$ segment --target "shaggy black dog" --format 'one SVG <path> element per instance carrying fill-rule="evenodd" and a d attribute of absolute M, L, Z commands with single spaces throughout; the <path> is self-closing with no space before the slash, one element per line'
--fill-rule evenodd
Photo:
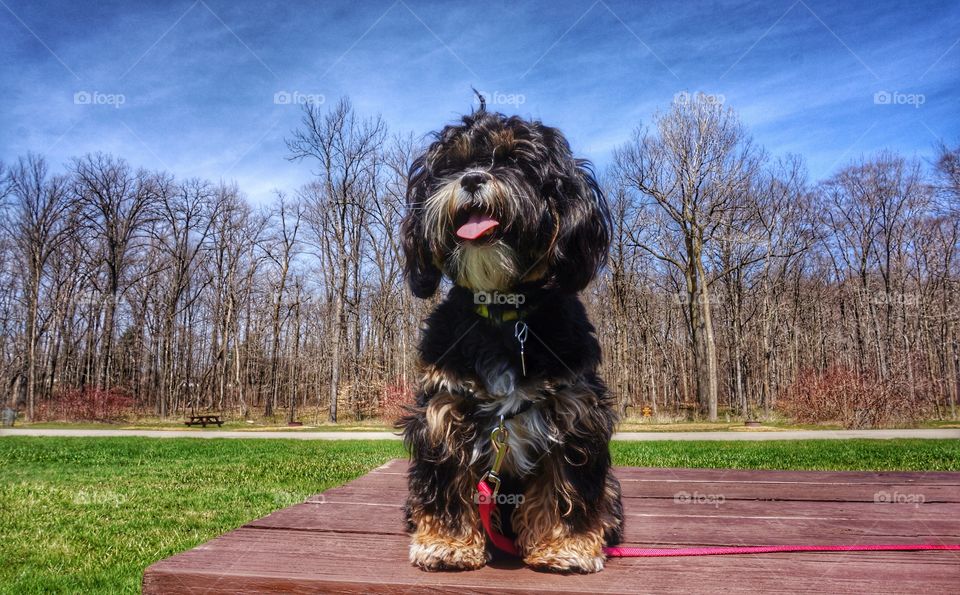
<path fill-rule="evenodd" d="M 559 571 L 595 572 L 604 568 L 603 546 L 620 542 L 623 524 L 619 484 L 611 472 L 608 444 L 617 418 L 609 394 L 596 372 L 601 357 L 599 344 L 577 293 L 586 287 L 604 262 L 609 247 L 610 223 L 606 203 L 586 161 L 575 159 L 562 133 L 541 123 L 487 111 L 482 108 L 436 134 L 436 140 L 411 166 L 402 234 L 408 283 L 416 297 L 429 298 L 445 275 L 455 286 L 427 319 L 419 348 L 423 372 L 414 408 L 398 423 L 412 456 L 406 517 L 411 537 L 410 562 L 426 570 L 481 568 L 490 557 L 477 509 L 476 485 L 495 461 L 490 433 L 502 423 L 508 437 L 495 523 L 513 538 L 527 565 Z"/>

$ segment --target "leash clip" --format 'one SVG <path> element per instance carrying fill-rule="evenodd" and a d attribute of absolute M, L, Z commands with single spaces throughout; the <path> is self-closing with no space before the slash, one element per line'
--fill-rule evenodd
<path fill-rule="evenodd" d="M 527 374 L 525 356 L 525 344 L 527 340 L 529 329 L 527 324 L 522 321 L 518 321 L 515 325 L 514 332 L 515 330 L 515 337 L 519 344 L 522 374 L 525 378 Z"/>
<path fill-rule="evenodd" d="M 501 482 L 499 475 L 501 466 L 509 448 L 507 441 L 508 436 L 508 432 L 505 426 L 505 417 L 501 414 L 498 426 L 491 432 L 491 442 L 495 451 L 495 455 L 494 462 L 490 470 L 486 472 L 481 480 L 491 485 L 493 488 L 492 498 L 495 500 L 500 488 Z"/>

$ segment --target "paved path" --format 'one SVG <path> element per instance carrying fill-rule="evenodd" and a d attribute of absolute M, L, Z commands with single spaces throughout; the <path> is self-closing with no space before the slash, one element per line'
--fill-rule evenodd
<path fill-rule="evenodd" d="M 810 430 L 788 431 L 759 430 L 698 432 L 623 432 L 615 434 L 614 439 L 625 441 L 689 441 L 694 440 L 743 441 L 827 439 L 887 439 L 908 438 L 931 439 L 960 439 L 960 429 L 900 429 L 896 430 Z M 331 440 L 399 440 L 399 435 L 390 432 L 374 431 L 339 431 L 335 432 L 313 431 L 241 431 L 219 430 L 175 430 L 49 429 L 16 428 L 0 430 L 0 436 L 116 437 L 121 436 L 135 436 L 159 438 L 239 438 L 262 439 Z"/>
<path fill-rule="evenodd" d="M 682 441 L 697 440 L 746 441 L 826 439 L 893 439 L 906 438 L 929 439 L 960 439 L 960 429 L 898 429 L 894 430 L 788 430 L 784 431 L 768 430 L 759 430 L 699 432 L 622 432 L 615 434 L 614 440 L 637 441 L 678 440 Z"/>

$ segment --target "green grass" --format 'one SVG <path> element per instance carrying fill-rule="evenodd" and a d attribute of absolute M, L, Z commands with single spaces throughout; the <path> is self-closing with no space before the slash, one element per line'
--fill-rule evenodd
<path fill-rule="evenodd" d="M 149 563 L 191 547 L 270 511 L 299 502 L 309 495 L 348 481 L 403 453 L 401 444 L 393 442 L 304 442 L 288 440 L 237 440 L 114 438 L 52 438 L 0 437 L 0 592 L 138 592 L 142 571 Z"/>
<path fill-rule="evenodd" d="M 154 561 L 189 548 L 273 510 L 300 502 L 307 496 L 356 477 L 394 457 L 404 456 L 401 443 L 384 441 L 203 440 L 193 439 L 2 437 L 0 441 L 0 592 L 138 592 L 143 569 Z M 611 448 L 617 465 L 690 467 L 894 470 L 960 470 L 960 445 L 958 441 L 936 440 L 745 442 L 654 442 L 614 443 Z"/>
<path fill-rule="evenodd" d="M 615 464 L 632 466 L 749 469 L 826 470 L 927 471 L 960 471 L 960 440 L 899 439 L 895 440 L 816 440 L 752 442 L 736 441 L 614 442 L 611 446 Z"/>
<path fill-rule="evenodd" d="M 228 418 L 222 427 L 185 426 L 180 418 L 143 417 L 109 422 L 85 422 L 51 421 L 29 422 L 18 420 L 17 427 L 43 429 L 109 429 L 215 431 L 251 431 L 317 432 L 394 431 L 391 424 L 379 419 L 367 419 L 359 422 L 351 421 L 336 423 L 321 421 L 313 423 L 315 416 L 309 415 L 303 417 L 304 425 L 297 427 L 286 426 L 286 417 L 263 418 L 246 421 Z M 742 419 L 732 418 L 717 422 L 693 421 L 668 418 L 643 418 L 634 416 L 622 419 L 617 429 L 623 432 L 670 432 L 687 431 L 700 432 L 733 431 L 752 432 L 792 430 L 842 430 L 844 426 L 834 423 L 802 424 L 778 417 L 764 420 L 760 428 L 746 428 Z M 910 424 L 895 425 L 890 428 L 960 428 L 960 420 L 929 420 Z"/>

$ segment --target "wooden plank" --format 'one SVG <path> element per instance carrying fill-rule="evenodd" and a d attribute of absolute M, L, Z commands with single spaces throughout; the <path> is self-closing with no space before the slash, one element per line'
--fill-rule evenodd
<path fill-rule="evenodd" d="M 622 467 L 615 467 L 615 473 L 621 480 L 648 481 L 686 481 L 694 483 L 727 481 L 738 483 L 779 483 L 856 484 L 888 484 L 949 485 L 960 486 L 960 472 L 882 472 L 860 471 L 789 471 L 767 470 L 717 469 Z"/>
<path fill-rule="evenodd" d="M 797 484 L 757 482 L 746 484 L 730 482 L 706 482 L 690 483 L 665 480 L 661 482 L 651 481 L 635 482 L 621 480 L 624 498 L 651 498 L 704 500 L 709 501 L 721 499 L 725 501 L 742 500 L 820 501 L 881 503 L 885 504 L 960 503 L 960 487 L 949 485 L 923 485 L 899 483 L 889 484 Z M 327 498 L 347 501 L 385 503 L 402 503 L 405 498 L 405 483 L 402 476 L 381 475 L 373 478 L 368 478 L 325 492 Z"/>
<path fill-rule="evenodd" d="M 899 592 L 914 591 L 955 592 L 960 576 L 960 552 L 811 553 L 659 559 L 615 559 L 599 575 L 567 576 L 532 572 L 515 560 L 496 560 L 480 571 L 461 573 L 425 573 L 410 566 L 406 558 L 408 538 L 403 532 L 401 508 L 405 493 L 405 461 L 395 460 L 348 484 L 327 491 L 308 502 L 275 512 L 192 550 L 153 564 L 144 574 L 144 593 L 212 592 L 223 593 L 274 591 L 364 593 L 370 592 L 501 593 L 608 593 L 722 591 L 750 593 L 786 590 L 793 592 Z M 617 469 L 624 483 L 627 545 L 648 546 L 733 545 L 816 543 L 960 543 L 960 505 L 954 496 L 960 474 L 907 474 L 788 472 L 658 469 Z M 876 503 L 873 495 L 882 489 L 924 496 L 924 502 Z M 723 501 L 698 500 L 693 494 L 724 496 Z M 687 502 L 675 497 L 679 490 L 691 495 Z"/>
<path fill-rule="evenodd" d="M 908 504 L 885 504 L 811 501 L 781 502 L 772 509 L 769 503 L 760 501 L 731 501 L 716 505 L 700 504 L 683 504 L 664 499 L 639 499 L 629 504 L 627 515 L 630 526 L 640 523 L 678 523 L 687 519 L 697 523 L 705 522 L 735 525 L 743 523 L 766 522 L 770 523 L 815 522 L 843 525 L 849 522 L 902 524 L 935 523 L 937 528 L 945 534 L 960 534 L 960 504 L 925 504 L 916 506 Z M 313 501 L 283 509 L 249 523 L 246 527 L 398 534 L 403 533 L 402 502 L 380 503 L 341 500 L 325 495 L 323 499 L 315 497 Z"/>
<path fill-rule="evenodd" d="M 455 573 L 426 573 L 412 567 L 406 559 L 407 539 L 401 536 L 346 535 L 242 528 L 186 553 L 153 565 L 144 578 L 144 593 L 241 593 L 270 591 L 360 593 L 379 592 L 494 593 L 612 593 L 712 591 L 711 586 L 731 592 L 758 592 L 787 589 L 792 592 L 904 592 L 931 588 L 944 593 L 953 591 L 960 577 L 960 564 L 952 552 L 825 554 L 773 554 L 753 556 L 657 559 L 621 559 L 610 561 L 602 573 L 587 576 L 538 573 L 520 567 L 516 561 L 495 562 L 478 571 Z"/>
<path fill-rule="evenodd" d="M 793 471 L 771 470 L 650 467 L 614 467 L 614 473 L 622 480 L 640 480 L 658 481 L 685 480 L 693 483 L 727 481 L 742 483 L 758 482 L 767 483 L 785 482 L 790 483 L 866 483 L 893 484 L 897 483 L 910 484 L 951 485 L 960 486 L 960 472 L 925 471 L 921 472 L 833 471 Z M 406 459 L 394 459 L 363 477 L 397 474 L 405 475 L 409 464 Z"/>
<path fill-rule="evenodd" d="M 695 500 L 713 501 L 721 499 L 725 501 L 736 500 L 772 500 L 898 503 L 916 504 L 923 503 L 960 503 L 960 487 L 948 485 L 867 484 L 796 484 L 756 482 L 748 483 L 718 483 L 648 482 L 636 483 L 622 482 L 624 498 L 691 498 Z"/>
<path fill-rule="evenodd" d="M 650 545 L 731 545 L 794 544 L 825 542 L 842 544 L 855 543 L 915 543 L 922 537 L 931 537 L 936 542 L 960 542 L 960 505 L 953 505 L 953 515 L 936 517 L 938 513 L 921 514 L 912 507 L 900 510 L 898 515 L 891 513 L 873 516 L 816 516 L 816 506 L 809 508 L 810 515 L 785 516 L 782 511 L 769 512 L 764 516 L 748 516 L 702 507 L 695 511 L 682 510 L 683 505 L 674 505 L 664 511 L 663 502 L 651 501 L 657 508 L 627 509 L 625 537 L 628 541 Z M 376 505 L 373 510 L 350 503 L 333 502 L 320 504 L 303 504 L 283 510 L 248 524 L 246 528 L 283 529 L 337 533 L 362 533 L 388 535 L 404 535 L 400 505 Z M 877 505 L 862 505 L 881 508 Z"/>

